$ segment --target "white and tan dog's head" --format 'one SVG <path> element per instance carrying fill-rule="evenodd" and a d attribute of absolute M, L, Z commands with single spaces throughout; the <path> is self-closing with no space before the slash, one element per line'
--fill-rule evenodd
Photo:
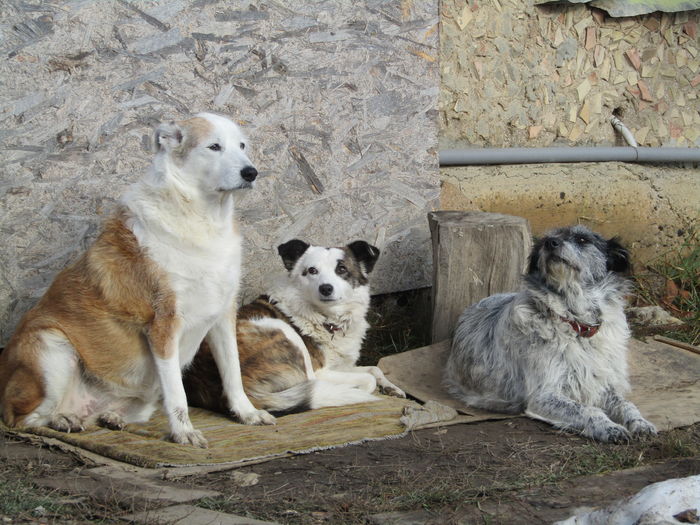
<path fill-rule="evenodd" d="M 278 251 L 294 285 L 308 302 L 315 305 L 319 310 L 329 309 L 342 303 L 368 299 L 369 274 L 372 270 L 380 254 L 380 250 L 364 241 L 358 240 L 340 248 L 329 248 L 311 245 L 298 239 L 294 239 L 278 246 Z"/>
<path fill-rule="evenodd" d="M 247 155 L 247 139 L 238 126 L 231 120 L 222 116 L 209 113 L 199 113 L 190 119 L 162 124 L 156 129 L 155 142 L 158 152 L 156 157 L 167 158 L 176 169 L 167 171 L 180 183 L 196 188 L 206 194 L 221 192 L 228 192 L 238 189 L 251 187 L 258 173 Z"/>

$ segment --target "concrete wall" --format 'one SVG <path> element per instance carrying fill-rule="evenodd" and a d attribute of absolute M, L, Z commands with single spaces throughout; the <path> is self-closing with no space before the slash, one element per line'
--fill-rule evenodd
<path fill-rule="evenodd" d="M 700 214 L 700 173 L 696 170 L 673 167 L 650 167 L 625 163 L 582 163 L 578 164 L 553 164 L 451 168 L 443 170 L 443 182 L 441 205 L 444 209 L 472 210 L 477 209 L 523 216 L 529 220 L 533 233 L 537 234 L 556 226 L 581 223 L 608 236 L 619 235 L 632 252 L 636 262 L 648 261 L 682 245 L 697 227 Z"/>
<path fill-rule="evenodd" d="M 642 146 L 700 146 L 700 48 L 698 11 L 614 19 L 581 3 L 542 7 L 533 5 L 533 1 L 500 0 L 488 5 L 473 1 L 443 0 L 441 4 L 441 147 L 519 147 L 621 145 L 608 119 L 616 110 Z M 442 169 L 443 183 L 440 206 L 444 209 L 476 209 L 520 215 L 530 219 L 535 234 L 554 226 L 582 222 L 609 235 L 618 234 L 633 247 L 637 260 L 648 260 L 685 243 L 700 216 L 700 170 L 695 166 L 682 167 L 605 163 L 453 168 Z"/>
<path fill-rule="evenodd" d="M 438 38 L 438 0 L 289 2 L 204 0 L 29 2 L 10 0 L 0 8 L 0 166 L 0 346 L 5 342 L 20 315 L 35 302 L 56 273 L 88 246 L 124 188 L 139 177 L 150 161 L 151 128 L 160 120 L 175 119 L 206 109 L 231 115 L 243 125 L 251 141 L 251 156 L 262 174 L 255 190 L 244 195 L 238 203 L 247 247 L 244 300 L 262 291 L 264 275 L 282 268 L 275 251 L 276 244 L 297 236 L 315 243 L 335 245 L 363 237 L 384 251 L 373 281 L 376 293 L 429 285 L 431 260 L 426 213 L 436 207 L 440 187 L 437 162 Z"/>

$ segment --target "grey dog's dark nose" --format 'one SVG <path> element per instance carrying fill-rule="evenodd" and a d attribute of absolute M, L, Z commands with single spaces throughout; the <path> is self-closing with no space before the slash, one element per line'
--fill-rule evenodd
<path fill-rule="evenodd" d="M 329 284 L 323 284 L 319 286 L 319 290 L 320 294 L 326 297 L 330 296 L 333 292 L 333 286 Z"/>
<path fill-rule="evenodd" d="M 557 239 L 553 238 L 550 238 L 545 241 L 545 246 L 550 250 L 552 250 L 560 246 L 561 242 Z"/>
<path fill-rule="evenodd" d="M 252 166 L 245 166 L 240 172 L 241 177 L 247 182 L 251 182 L 255 180 L 258 174 L 257 169 Z"/>

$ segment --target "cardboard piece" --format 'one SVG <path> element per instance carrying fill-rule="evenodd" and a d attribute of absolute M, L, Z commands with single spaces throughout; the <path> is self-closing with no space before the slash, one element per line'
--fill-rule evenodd
<path fill-rule="evenodd" d="M 683 349 L 657 341 L 630 340 L 628 359 L 632 391 L 627 398 L 636 404 L 644 416 L 656 425 L 660 431 L 689 425 L 700 421 L 700 356 Z M 432 400 L 454 408 L 462 415 L 452 421 L 443 424 L 465 423 L 513 416 L 485 411 L 466 406 L 454 399 L 442 388 L 441 379 L 442 369 L 450 348 L 450 341 L 446 340 L 429 346 L 382 358 L 378 365 L 389 379 L 411 396 L 423 402 Z"/>

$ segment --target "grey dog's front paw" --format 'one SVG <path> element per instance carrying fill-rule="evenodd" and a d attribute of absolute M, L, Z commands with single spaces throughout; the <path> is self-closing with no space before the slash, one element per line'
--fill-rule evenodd
<path fill-rule="evenodd" d="M 643 418 L 638 418 L 628 422 L 627 424 L 627 428 L 631 434 L 635 436 L 656 435 L 657 431 L 655 425 Z"/>
<path fill-rule="evenodd" d="M 631 438 L 630 432 L 623 426 L 611 422 L 607 425 L 596 428 L 591 432 L 590 437 L 602 442 L 613 443 L 629 442 Z"/>

